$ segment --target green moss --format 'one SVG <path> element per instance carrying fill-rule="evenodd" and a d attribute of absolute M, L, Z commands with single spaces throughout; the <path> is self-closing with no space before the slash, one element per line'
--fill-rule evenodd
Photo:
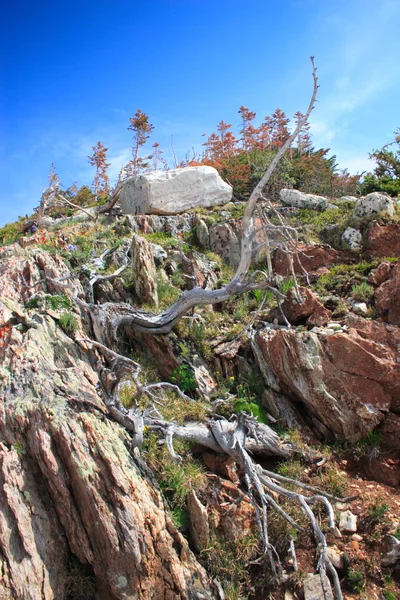
<path fill-rule="evenodd" d="M 234 404 L 234 408 L 236 412 L 245 412 L 251 414 L 255 417 L 261 422 L 266 424 L 269 422 L 268 417 L 264 409 L 254 402 L 247 402 L 244 400 L 237 400 Z"/>

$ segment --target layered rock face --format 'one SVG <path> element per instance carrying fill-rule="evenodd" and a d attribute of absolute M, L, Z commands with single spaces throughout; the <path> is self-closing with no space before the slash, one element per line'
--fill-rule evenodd
<path fill-rule="evenodd" d="M 232 187 L 222 180 L 215 168 L 207 166 L 196 166 L 164 171 L 156 171 L 127 179 L 121 190 L 120 197 L 121 208 L 125 214 L 149 214 L 172 215 L 181 213 L 195 207 L 208 207 L 226 204 L 232 197 Z"/>
<path fill-rule="evenodd" d="M 386 225 L 380 225 L 378 222 L 374 221 L 369 226 L 365 236 L 364 256 L 376 258 L 383 257 L 400 256 L 400 223 L 390 223 Z"/>
<path fill-rule="evenodd" d="M 0 278 L 0 574 L 1 598 L 9 600 L 59 600 L 66 596 L 70 580 L 68 565 L 71 554 L 81 564 L 91 566 L 98 597 L 107 600 L 189 598 L 192 582 L 207 589 L 207 581 L 203 570 L 189 550 L 187 543 L 171 523 L 161 496 L 146 478 L 141 460 L 131 454 L 129 437 L 121 427 L 109 420 L 98 390 L 98 375 L 85 344 L 76 342 L 59 327 L 57 314 L 50 310 L 34 315 L 24 310 L 24 301 L 36 290 L 49 291 L 43 282 L 33 289 L 28 287 L 40 281 L 46 273 L 56 278 L 67 271 L 62 262 L 41 251 L 33 251 L 29 258 L 25 250 L 16 246 L 3 251 Z"/>
<path fill-rule="evenodd" d="M 269 389 L 268 397 L 271 411 L 276 411 L 280 404 L 280 395 L 284 395 L 301 422 L 305 419 L 322 436 L 330 436 L 354 442 L 364 437 L 384 420 L 389 411 L 398 411 L 398 399 L 400 395 L 400 375 L 397 359 L 400 342 L 400 334 L 397 327 L 371 321 L 352 315 L 347 318 L 347 332 L 326 335 L 310 332 L 298 332 L 291 330 L 264 330 L 255 337 L 254 347 L 258 362 Z"/>

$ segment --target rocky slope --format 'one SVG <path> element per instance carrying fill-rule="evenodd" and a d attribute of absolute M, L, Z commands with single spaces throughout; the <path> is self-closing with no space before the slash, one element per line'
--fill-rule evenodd
<path fill-rule="evenodd" d="M 257 529 L 253 506 L 241 489 L 241 473 L 233 461 L 201 448 L 183 447 L 187 455 L 181 467 L 173 466 L 165 449 L 146 431 L 143 450 L 133 450 L 129 433 L 111 418 L 104 394 L 115 381 L 103 358 L 87 340 L 95 335 L 87 312 L 78 301 L 127 302 L 162 311 L 184 290 L 194 285 L 213 288 L 228 280 L 239 259 L 240 217 L 243 206 L 230 204 L 218 211 L 190 213 L 176 216 L 103 216 L 97 225 L 67 219 L 0 250 L 0 455 L 0 555 L 1 599 L 29 599 L 222 598 L 216 578 L 222 581 L 226 598 L 262 599 L 271 591 L 267 566 L 258 563 Z M 351 510 L 360 518 L 357 532 L 342 529 L 341 537 L 328 536 L 328 542 L 343 559 L 337 571 L 349 598 L 356 589 L 351 573 L 362 573 L 360 585 L 370 599 L 398 593 L 396 560 L 373 574 L 367 566 L 368 553 L 381 566 L 387 533 L 400 534 L 396 496 L 400 482 L 400 377 L 399 373 L 400 321 L 398 222 L 372 219 L 360 225 L 362 247 L 350 250 L 340 236 L 353 219 L 351 208 L 342 219 L 335 249 L 323 243 L 338 218 L 336 209 L 287 213 L 294 225 L 309 218 L 293 263 L 300 280 L 306 268 L 309 277 L 300 290 L 304 302 L 296 302 L 286 256 L 278 250 L 273 258 L 290 329 L 270 296 L 259 310 L 260 296 L 252 295 L 197 310 L 198 318 L 184 319 L 169 336 L 155 336 L 121 329 L 118 349 L 141 361 L 147 380 L 175 382 L 196 400 L 194 407 L 165 398 L 164 416 L 182 422 L 204 420 L 215 409 L 226 416 L 245 410 L 272 424 L 297 453 L 281 463 L 265 454 L 260 459 L 279 472 L 344 495 L 359 493 L 364 497 L 354 505 L 336 506 L 337 511 Z M 285 556 L 283 584 L 274 590 L 275 598 L 299 598 L 313 586 L 293 570 L 293 561 L 287 553 L 288 528 L 273 520 L 272 535 Z M 300 573 L 308 574 L 315 568 L 308 531 L 297 539 Z M 371 506 L 387 506 L 378 524 L 369 518 Z M 119 394 L 129 408 L 131 380 Z M 129 255 L 129 268 L 115 276 Z M 200 456 L 202 463 L 201 477 L 194 464 Z M 328 450 L 320 446 L 321 442 L 337 444 Z M 381 481 L 379 488 L 361 478 Z"/>

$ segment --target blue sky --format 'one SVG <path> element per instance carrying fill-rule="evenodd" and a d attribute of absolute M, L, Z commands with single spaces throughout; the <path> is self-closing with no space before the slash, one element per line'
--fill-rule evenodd
<path fill-rule="evenodd" d="M 314 54 L 318 68 L 320 88 L 317 105 L 311 120 L 315 147 L 330 147 L 341 167 L 348 167 L 351 173 L 372 168 L 367 153 L 392 139 L 393 131 L 400 126 L 400 2 L 396 0 L 337 0 L 333 3 L 322 0 L 158 0 L 151 1 L 110 0 L 16 0 L 2 3 L 0 34 L 1 65 L 0 100 L 0 225 L 32 211 L 38 204 L 53 161 L 63 186 L 91 184 L 94 172 L 87 159 L 93 145 L 100 141 L 109 148 L 110 174 L 114 182 L 122 165 L 130 159 L 131 135 L 127 129 L 128 119 L 139 107 L 146 112 L 155 128 L 151 141 L 158 141 L 167 158 L 171 158 L 171 135 L 178 160 L 193 148 L 201 150 L 202 134 L 212 132 L 221 119 L 237 126 L 239 105 L 244 105 L 257 112 L 260 121 L 280 106 L 289 116 L 307 107 L 312 85 L 309 56 Z"/>

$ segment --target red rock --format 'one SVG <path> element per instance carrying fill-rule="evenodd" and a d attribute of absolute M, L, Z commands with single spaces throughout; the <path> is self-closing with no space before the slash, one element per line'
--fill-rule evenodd
<path fill-rule="evenodd" d="M 377 222 L 371 222 L 366 233 L 365 245 L 365 249 L 363 253 L 364 257 L 391 257 L 395 256 L 400 257 L 400 223 L 393 223 L 386 225 L 381 225 Z"/>
<path fill-rule="evenodd" d="M 381 435 L 381 444 L 382 448 L 389 450 L 396 450 L 400 451 L 400 415 L 392 412 L 389 412 L 379 430 Z"/>
<path fill-rule="evenodd" d="M 375 305 L 379 315 L 388 323 L 396 325 L 400 325 L 400 262 L 398 262 L 392 270 L 390 278 L 377 288 L 374 295 L 375 299 Z"/>
<path fill-rule="evenodd" d="M 367 478 L 392 487 L 397 487 L 400 483 L 400 465 L 390 465 L 387 460 L 378 455 L 376 456 L 368 454 L 360 458 L 359 467 Z"/>
<path fill-rule="evenodd" d="M 283 302 L 282 309 L 286 317 L 291 324 L 296 324 L 303 323 L 308 319 L 307 323 L 314 326 L 323 326 L 331 319 L 331 311 L 327 310 L 319 300 L 316 294 L 308 288 L 300 287 L 299 291 L 304 303 L 300 303 L 297 298 L 294 287 L 287 292 L 285 301 Z"/>
<path fill-rule="evenodd" d="M 210 471 L 225 478 L 235 483 L 239 481 L 238 473 L 236 464 L 233 458 L 227 456 L 222 454 L 217 454 L 209 452 L 205 452 L 202 456 L 203 461 Z"/>
<path fill-rule="evenodd" d="M 391 348 L 360 336 L 356 330 L 325 337 L 310 333 L 281 330 L 274 333 L 260 332 L 256 338 L 256 342 L 261 352 L 257 352 L 261 370 L 267 382 L 276 391 L 292 398 L 297 406 L 301 402 L 312 421 L 316 431 L 323 436 L 330 431 L 338 438 L 354 441 L 364 437 L 382 421 L 384 415 L 396 401 L 400 387 L 400 370 L 396 359 L 397 355 Z"/>
<path fill-rule="evenodd" d="M 371 272 L 368 278 L 368 283 L 373 284 L 371 285 L 377 286 L 381 285 L 383 282 L 387 280 L 391 272 L 392 266 L 389 262 L 382 262 L 378 267 Z"/>
<path fill-rule="evenodd" d="M 339 263 L 344 263 L 355 258 L 352 252 L 346 251 L 338 251 L 328 246 L 318 245 L 301 245 L 293 255 L 294 269 L 295 273 L 301 275 L 304 273 L 303 268 L 309 273 L 315 272 L 322 267 L 326 268 Z M 278 248 L 275 253 L 273 260 L 273 265 L 274 269 L 277 274 L 286 276 L 291 274 L 289 262 L 287 254 L 282 249 Z"/>
<path fill-rule="evenodd" d="M 349 328 L 352 328 L 356 330 L 358 335 L 368 340 L 371 340 L 385 347 L 389 347 L 393 352 L 397 353 L 400 343 L 400 329 L 396 326 L 366 319 L 351 312 L 345 316 L 344 324 Z"/>

